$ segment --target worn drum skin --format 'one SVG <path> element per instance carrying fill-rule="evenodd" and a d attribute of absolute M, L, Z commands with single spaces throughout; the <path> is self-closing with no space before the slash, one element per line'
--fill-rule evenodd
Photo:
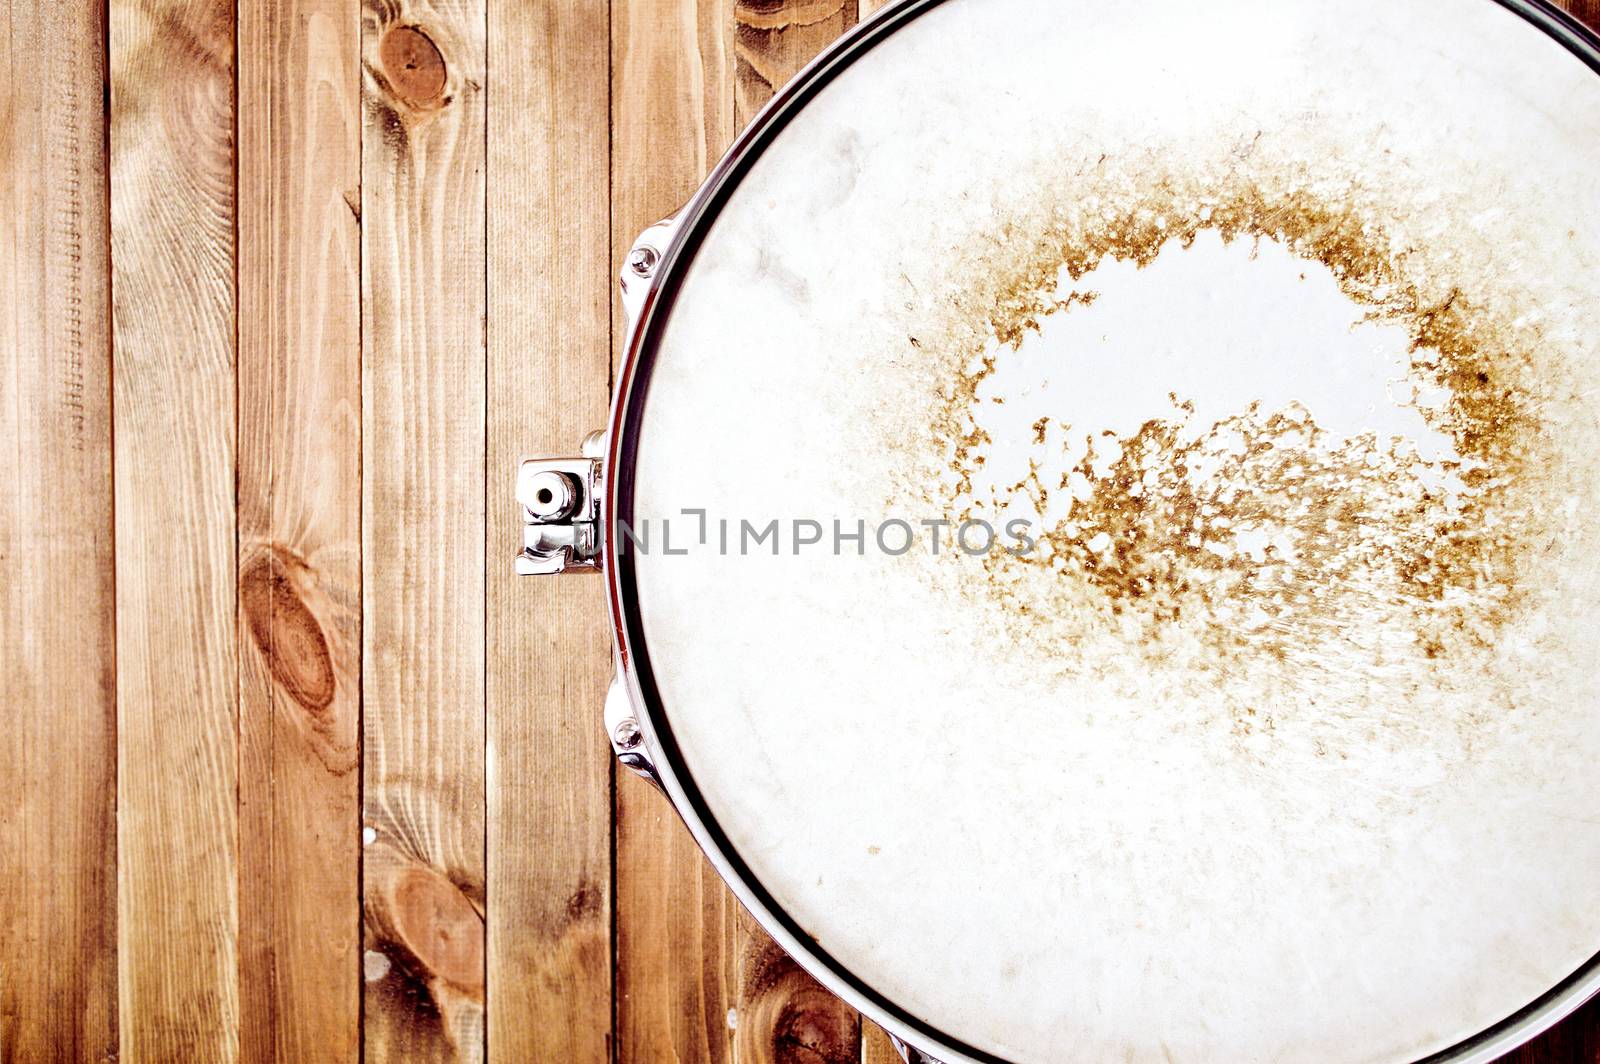
<path fill-rule="evenodd" d="M 1375 1062 L 1491 1056 L 1548 1023 L 1591 991 L 1600 936 L 1600 538 L 1600 88 L 1591 41 L 1545 8 L 1483 0 L 945 0 L 888 10 L 779 99 L 636 273 L 649 279 L 611 429 L 606 520 L 651 529 L 642 545 L 608 525 L 604 546 L 632 702 L 668 791 L 743 899 L 829 985 L 940 1059 Z M 1026 530 L 985 552 L 952 545 L 957 524 Z M 778 520 L 777 545 L 743 535 Z"/>

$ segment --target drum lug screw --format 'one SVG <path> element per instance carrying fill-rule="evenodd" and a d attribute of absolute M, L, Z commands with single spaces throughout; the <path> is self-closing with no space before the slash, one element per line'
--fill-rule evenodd
<path fill-rule="evenodd" d="M 663 260 L 663 249 L 671 248 L 677 229 L 677 216 L 674 215 L 646 229 L 634 242 L 618 275 L 627 335 L 630 339 L 639 323 Z"/>
<path fill-rule="evenodd" d="M 617 725 L 613 732 L 613 742 L 620 749 L 626 751 L 632 750 L 639 746 L 642 741 L 642 732 L 636 719 L 628 718 Z"/>
<path fill-rule="evenodd" d="M 642 278 L 648 277 L 653 272 L 659 261 L 659 254 L 656 249 L 648 245 L 640 245 L 632 250 L 629 257 L 628 264 L 633 273 Z"/>

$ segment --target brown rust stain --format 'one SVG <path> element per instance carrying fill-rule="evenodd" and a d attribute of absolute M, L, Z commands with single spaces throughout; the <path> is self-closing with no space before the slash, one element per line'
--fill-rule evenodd
<path fill-rule="evenodd" d="M 260 651 L 275 682 L 301 707 L 314 716 L 321 716 L 333 702 L 337 688 L 337 678 L 324 631 L 296 585 L 310 576 L 304 563 L 286 551 L 272 549 L 249 562 L 239 576 L 239 602 L 255 644 Z"/>
<path fill-rule="evenodd" d="M 1080 435 L 1090 454 L 1072 472 L 1084 478 L 1066 519 L 1042 524 L 1041 549 L 1024 558 L 994 551 L 964 593 L 1001 606 L 1015 636 L 1064 661 L 1085 630 L 1119 633 L 1133 654 L 1162 659 L 1174 627 L 1203 644 L 1201 684 L 1220 686 L 1241 662 L 1275 662 L 1280 676 L 1316 661 L 1319 653 L 1377 614 L 1409 631 L 1410 645 L 1382 652 L 1429 668 L 1415 675 L 1488 669 L 1496 635 L 1528 605 L 1528 565 L 1549 538 L 1544 519 L 1556 506 L 1553 447 L 1540 408 L 1565 385 L 1548 358 L 1535 358 L 1536 336 L 1506 312 L 1455 286 L 1444 290 L 1413 253 L 1338 188 L 1321 192 L 1304 172 L 1273 175 L 1153 173 L 1145 162 L 1088 203 L 1042 200 L 988 234 L 956 267 L 961 294 L 914 328 L 941 381 L 926 414 L 931 431 L 910 445 L 902 502 L 932 508 L 956 521 L 995 516 L 1020 500 L 1043 518 L 1052 493 L 1069 485 L 1039 480 L 1050 417 L 1033 424 L 1033 445 L 1041 455 L 1022 482 L 978 490 L 994 442 L 984 424 L 979 389 L 1003 359 L 1052 316 L 1092 302 L 1095 293 L 1058 293 L 1110 259 L 1147 266 L 1162 254 L 1180 254 L 1207 230 L 1227 241 L 1272 242 L 1326 269 L 1368 320 L 1403 327 L 1410 339 L 1410 381 L 1446 398 L 1418 409 L 1432 429 L 1454 442 L 1454 458 L 1425 470 L 1423 459 L 1369 433 L 1345 440 L 1322 431 L 1308 408 L 1248 408 L 1210 425 L 1189 425 L 1193 407 L 1181 396 L 1126 437 Z M 1230 711 L 1238 731 L 1272 731 L 1272 714 L 1242 705 Z M 1238 549 L 1237 536 L 1267 531 L 1266 551 Z M 1438 489 L 1438 476 L 1450 477 L 1455 490 Z"/>

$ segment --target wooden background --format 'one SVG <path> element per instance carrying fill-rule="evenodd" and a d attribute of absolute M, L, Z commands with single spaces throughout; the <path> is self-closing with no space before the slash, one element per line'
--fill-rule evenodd
<path fill-rule="evenodd" d="M 524 452 L 567 452 L 603 421 L 620 332 L 613 271 L 637 232 L 684 201 L 735 133 L 812 54 L 868 13 L 851 0 L 461 0 L 8 0 L 0 40 L 0 248 L 0 470 L 0 1060 L 11 1061 L 455 1060 L 889 1063 L 888 1039 L 806 979 L 734 904 L 657 793 L 613 767 L 599 717 L 610 665 L 600 579 L 514 580 L 513 461 Z M 1523 1063 L 1600 1060 L 1600 1012 L 1591 1007 L 1515 1057 Z"/>

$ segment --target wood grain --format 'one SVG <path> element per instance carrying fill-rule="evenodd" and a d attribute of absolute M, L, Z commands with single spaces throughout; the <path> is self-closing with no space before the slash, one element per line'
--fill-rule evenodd
<path fill-rule="evenodd" d="M 117 1055 L 115 783 L 116 751 L 108 226 L 104 92 L 106 52 L 102 19 L 88 5 L 9 4 L 0 15 L 0 250 L 0 439 L 5 441 L 0 512 L 0 673 L 4 678 L 7 740 L 0 744 L 0 789 L 7 797 L 0 824 L 0 1060 L 25 1064 L 63 1059 L 95 1061 Z"/>
<path fill-rule="evenodd" d="M 736 0 L 734 34 L 736 62 L 735 97 L 735 122 L 742 129 L 774 94 L 820 51 L 856 23 L 857 0 Z"/>
<path fill-rule="evenodd" d="M 660 794 L 629 774 L 618 774 L 616 790 L 616 1049 L 620 1062 L 724 1062 L 733 1059 L 728 1012 L 736 1007 L 735 903 Z M 612 78 L 612 264 L 620 264 L 639 231 L 680 208 L 733 137 L 732 0 L 633 0 L 611 4 Z M 622 342 L 620 302 L 613 300 L 615 338 Z"/>
<path fill-rule="evenodd" d="M 215 0 L 113 0 L 110 6 L 111 115 L 110 130 L 117 596 L 119 969 L 123 1060 L 234 1060 L 239 1046 L 236 873 L 235 399 L 233 5 Z"/>
<path fill-rule="evenodd" d="M 484 1054 L 484 554 L 485 346 L 484 149 L 485 11 L 482 1 L 367 0 L 362 14 L 363 92 L 362 272 L 363 284 L 363 818 L 369 844 L 364 848 L 364 1047 L 367 1060 L 480 1060 Z"/>
<path fill-rule="evenodd" d="M 252 1061 L 353 1061 L 359 1057 L 360 855 L 359 752 L 360 678 L 360 151 L 359 10 L 347 0 L 283 0 L 240 5 L 238 13 L 239 379 L 239 885 L 243 1056 Z"/>
<path fill-rule="evenodd" d="M 494 5 L 490 10 L 488 185 L 488 603 L 487 608 L 488 862 L 491 903 L 488 913 L 488 1041 L 496 1060 L 601 1064 L 611 1057 L 611 753 L 600 714 L 612 665 L 602 579 L 589 573 L 554 580 L 512 577 L 510 562 L 521 546 L 521 520 L 512 492 L 516 462 L 526 454 L 575 455 L 585 433 L 604 426 L 608 399 L 611 279 L 609 237 L 609 26 L 607 6 L 587 0 L 554 0 L 536 5 Z"/>

